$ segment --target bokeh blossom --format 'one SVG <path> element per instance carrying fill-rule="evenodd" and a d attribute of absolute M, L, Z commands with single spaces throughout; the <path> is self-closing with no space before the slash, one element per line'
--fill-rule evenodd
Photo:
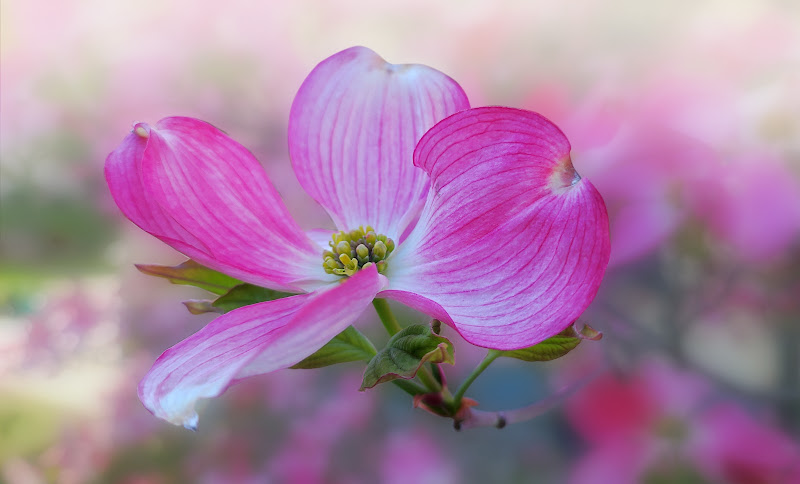
<path fill-rule="evenodd" d="M 652 359 L 644 362 L 630 375 L 605 374 L 582 388 L 566 405 L 566 413 L 571 424 L 588 445 L 587 451 L 575 465 L 570 480 L 571 484 L 636 483 L 660 479 L 664 482 L 691 482 L 700 478 L 702 482 L 751 483 L 791 483 L 800 479 L 800 446 L 778 430 L 755 420 L 742 408 L 725 400 L 708 381 L 692 373 L 677 369 L 663 362 Z"/>
<path fill-rule="evenodd" d="M 249 151 L 209 124 L 189 118 L 167 118 L 152 126 L 140 122 L 106 161 L 106 177 L 117 205 L 137 225 L 202 264 L 254 284 L 299 295 L 247 306 L 220 317 L 201 331 L 166 351 L 139 385 L 140 398 L 156 416 L 193 429 L 197 424 L 194 401 L 218 395 L 234 381 L 294 365 L 347 328 L 376 297 L 393 298 L 451 325 L 470 343 L 495 349 L 516 349 L 533 345 L 563 330 L 585 310 L 597 291 L 609 257 L 607 216 L 601 196 L 572 166 L 569 143 L 558 128 L 539 114 L 506 108 L 470 109 L 465 93 L 452 79 L 426 66 L 389 64 L 368 49 L 355 47 L 335 55 L 319 64 L 304 82 L 295 99 L 289 121 L 289 147 L 295 172 L 306 191 L 327 210 L 340 232 L 303 232 L 287 211 L 268 178 Z M 502 247 L 509 252 L 499 257 L 493 255 Z"/>
<path fill-rule="evenodd" d="M 451 460 L 435 444 L 432 438 L 420 429 L 398 431 L 388 437 L 383 450 L 380 471 L 381 482 L 388 484 L 398 484 L 412 482 L 423 484 L 453 484 L 462 481 L 458 471 Z"/>
<path fill-rule="evenodd" d="M 135 385 L 164 349 L 198 330 L 216 315 L 191 315 L 176 301 L 209 296 L 196 288 L 144 282 L 133 263 L 174 264 L 176 252 L 120 217 L 102 175 L 102 162 L 134 120 L 157 120 L 172 113 L 212 121 L 256 155 L 300 228 L 333 227 L 328 216 L 301 187 L 286 157 L 287 119 L 298 85 L 320 59 L 356 43 L 369 45 L 389 59 L 408 59 L 435 67 L 457 79 L 473 105 L 510 105 L 539 112 L 557 124 L 570 141 L 575 168 L 601 192 L 609 209 L 614 267 L 582 319 L 605 334 L 601 343 L 583 345 L 563 359 L 541 365 L 500 358 L 469 390 L 482 409 L 495 410 L 546 398 L 565 383 L 559 370 L 595 348 L 620 376 L 611 389 L 640 384 L 654 356 L 681 375 L 672 393 L 686 394 L 695 380 L 712 389 L 711 398 L 677 419 L 692 428 L 688 434 L 715 452 L 693 456 L 686 447 L 677 455 L 691 467 L 703 458 L 712 464 L 697 480 L 716 483 L 768 481 L 788 448 L 800 442 L 798 351 L 800 344 L 800 241 L 796 232 L 800 165 L 800 30 L 800 3 L 781 1 L 648 2 L 579 0 L 567 4 L 542 0 L 449 3 L 414 0 L 403 2 L 225 2 L 225 9 L 204 1 L 4 0 L 0 17 L 0 427 L 0 481 L 11 484 L 60 483 L 279 482 L 307 458 L 321 482 L 357 484 L 402 478 L 463 482 L 565 482 L 608 444 L 605 482 L 620 482 L 642 467 L 657 482 L 669 481 L 661 459 L 639 460 L 638 445 L 625 454 L 611 440 L 591 440 L 558 410 L 507 428 L 451 432 L 446 422 L 405 406 L 396 387 L 367 393 L 374 401 L 366 423 L 353 418 L 346 404 L 365 395 L 336 384 L 359 364 L 347 363 L 319 370 L 283 370 L 250 380 L 205 406 L 199 435 L 163 424 L 140 405 Z M 457 365 L 446 372 L 452 386 L 486 353 L 444 327 L 457 349 Z M 304 422 L 333 427 L 323 445 L 303 446 Z M 100 318 L 87 315 L 63 289 L 76 282 Z M 594 409 L 593 419 L 620 422 L 612 410 L 627 408 L 622 390 L 609 410 Z M 428 323 L 426 316 L 394 304 L 393 309 L 404 322 Z M 675 442 L 644 425 L 636 442 Z M 675 415 L 669 398 L 652 413 Z M 692 177 L 682 159 L 691 160 L 704 176 Z M 374 339 L 383 328 L 367 327 L 363 334 Z M 711 156 L 692 156 L 691 146 L 704 148 Z M 734 411 L 702 412 L 712 405 Z"/>

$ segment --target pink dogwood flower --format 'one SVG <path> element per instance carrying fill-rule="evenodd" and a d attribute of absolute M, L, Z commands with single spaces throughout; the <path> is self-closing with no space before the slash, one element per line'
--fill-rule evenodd
<path fill-rule="evenodd" d="M 113 197 L 124 214 L 137 225 L 201 264 L 257 285 L 300 294 L 236 309 L 215 319 L 203 329 L 164 352 L 138 386 L 141 401 L 156 416 L 193 429 L 196 425 L 195 400 L 219 395 L 237 380 L 291 366 L 308 356 L 354 322 L 374 298 L 392 298 L 447 323 L 474 345 L 500 349 L 526 348 L 563 330 L 585 310 L 597 291 L 609 257 L 608 221 L 604 202 L 594 187 L 573 170 L 569 142 L 556 126 L 536 113 L 501 107 L 470 109 L 465 93 L 453 79 L 424 65 L 391 65 L 367 48 L 353 47 L 322 61 L 303 83 L 293 103 L 289 123 L 289 149 L 295 173 L 304 189 L 327 210 L 340 233 L 326 232 L 330 245 L 321 241 L 320 231 L 303 232 L 291 216 L 254 155 L 216 128 L 196 119 L 176 117 L 162 119 L 154 127 L 140 122 L 106 161 L 106 177 Z"/>

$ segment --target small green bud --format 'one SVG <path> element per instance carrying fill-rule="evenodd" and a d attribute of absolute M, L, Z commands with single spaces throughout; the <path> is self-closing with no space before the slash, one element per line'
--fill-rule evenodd
<path fill-rule="evenodd" d="M 349 242 L 345 240 L 341 240 L 341 241 L 337 243 L 335 249 L 338 254 L 350 254 L 351 252 L 351 247 Z"/>
<path fill-rule="evenodd" d="M 393 251 L 395 247 L 395 243 L 394 242 L 391 238 L 387 238 L 387 241 L 386 239 L 385 243 L 387 250 L 387 254 L 389 254 Z"/>
<path fill-rule="evenodd" d="M 372 262 L 367 262 L 362 266 L 362 270 L 365 269 L 366 269 L 374 265 L 376 265 Z"/>
<path fill-rule="evenodd" d="M 387 248 L 383 241 L 378 240 L 375 244 L 372 251 L 373 256 L 373 260 L 380 261 L 384 259 L 387 252 Z"/>
<path fill-rule="evenodd" d="M 387 239 L 388 238 L 384 235 L 382 234 L 377 236 L 378 240 L 382 241 L 382 242 L 386 243 Z"/>
<path fill-rule="evenodd" d="M 387 265 L 388 264 L 384 261 L 381 261 L 376 264 L 377 265 L 377 269 L 380 274 L 383 274 L 386 269 Z"/>
<path fill-rule="evenodd" d="M 376 243 L 378 239 L 376 234 L 375 233 L 370 231 L 366 234 L 365 239 L 366 243 L 372 246 Z"/>
<path fill-rule="evenodd" d="M 366 245 L 362 244 L 359 244 L 356 248 L 356 253 L 359 259 L 364 259 L 366 260 L 369 256 L 369 250 Z"/>
<path fill-rule="evenodd" d="M 333 252 L 326 250 L 323 253 L 323 259 L 334 258 L 335 258 L 336 255 Z"/>

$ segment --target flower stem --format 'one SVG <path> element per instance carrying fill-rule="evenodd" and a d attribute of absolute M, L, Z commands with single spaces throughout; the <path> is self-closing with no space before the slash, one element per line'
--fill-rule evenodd
<path fill-rule="evenodd" d="M 437 381 L 427 367 L 423 365 L 419 369 L 416 375 L 423 384 L 432 392 L 438 392 L 442 390 L 442 388 L 438 381 Z"/>
<path fill-rule="evenodd" d="M 400 331 L 402 328 L 393 314 L 388 303 L 389 302 L 384 299 L 377 298 L 373 300 L 373 304 L 380 319 L 388 333 L 392 336 Z"/>
<path fill-rule="evenodd" d="M 414 382 L 409 380 L 396 379 L 392 381 L 396 386 L 412 396 L 415 396 L 419 394 L 423 394 L 427 392 L 427 390 Z"/>
<path fill-rule="evenodd" d="M 489 350 L 488 354 L 459 387 L 453 397 L 455 408 L 459 408 L 463 397 L 467 390 L 477 377 L 497 358 L 501 355 L 501 352 L 493 350 Z"/>

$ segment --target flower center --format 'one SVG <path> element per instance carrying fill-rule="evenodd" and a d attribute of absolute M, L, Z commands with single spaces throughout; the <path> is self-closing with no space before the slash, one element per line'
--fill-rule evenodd
<path fill-rule="evenodd" d="M 326 273 L 344 276 L 351 276 L 360 269 L 375 265 L 379 273 L 383 273 L 387 267 L 387 259 L 395 247 L 394 241 L 384 235 L 376 234 L 372 226 L 362 227 L 348 232 L 342 231 L 333 235 L 329 244 L 332 249 L 323 251 L 323 266 Z"/>

